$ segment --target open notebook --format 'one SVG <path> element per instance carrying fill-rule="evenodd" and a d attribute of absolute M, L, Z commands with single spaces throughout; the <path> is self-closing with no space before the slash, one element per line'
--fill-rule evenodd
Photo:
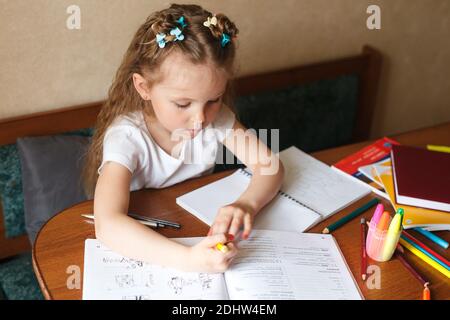
<path fill-rule="evenodd" d="M 279 193 L 257 216 L 254 223 L 254 228 L 287 231 L 298 231 L 302 232 L 370 193 L 370 189 L 354 182 L 351 178 L 336 172 L 327 165 L 312 157 L 295 147 L 291 147 L 280 152 L 279 156 L 285 167 L 285 178 Z M 231 175 L 176 198 L 176 203 L 186 210 L 194 215 L 207 224 L 212 225 L 219 208 L 235 201 L 246 189 L 250 183 L 251 173 L 244 169 L 240 169 Z"/>
<path fill-rule="evenodd" d="M 254 230 L 250 239 L 239 243 L 239 252 L 226 272 L 213 274 L 203 273 L 183 272 L 126 258 L 110 250 L 97 240 L 88 238 L 85 242 L 84 274 L 83 285 L 83 299 L 129 299 L 134 300 L 157 299 L 215 299 L 220 300 L 255 299 L 362 299 L 363 297 L 347 265 L 337 244 L 331 235 L 311 234 L 262 230 Z M 194 244 L 203 238 L 180 238 L 175 240 L 188 245 Z"/>

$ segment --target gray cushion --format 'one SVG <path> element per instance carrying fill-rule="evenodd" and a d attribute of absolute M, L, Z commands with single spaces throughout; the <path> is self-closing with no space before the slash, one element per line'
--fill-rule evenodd
<path fill-rule="evenodd" d="M 47 136 L 19 138 L 17 142 L 20 157 L 22 173 L 22 182 L 24 198 L 25 225 L 31 244 L 33 244 L 40 228 L 53 216 L 64 209 L 82 201 L 86 200 L 81 181 L 81 172 L 85 154 L 91 138 L 82 136 L 57 135 L 55 136 Z"/>

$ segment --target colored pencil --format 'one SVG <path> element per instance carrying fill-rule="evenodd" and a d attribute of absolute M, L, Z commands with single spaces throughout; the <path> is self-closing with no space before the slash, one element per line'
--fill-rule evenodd
<path fill-rule="evenodd" d="M 450 263 L 447 259 L 436 252 L 427 246 L 409 233 L 403 229 L 402 234 L 415 243 L 423 249 L 443 262 L 448 266 L 450 267 Z"/>
<path fill-rule="evenodd" d="M 367 261 L 366 240 L 366 222 L 365 218 L 361 218 L 361 222 L 360 226 L 361 232 L 361 276 L 363 281 L 367 280 L 366 279 L 367 273 Z"/>
<path fill-rule="evenodd" d="M 418 273 L 406 259 L 406 258 L 399 248 L 397 248 L 395 254 L 398 259 L 413 275 L 420 283 L 424 286 L 429 283 L 423 276 Z M 401 247 L 400 244 L 399 247 Z"/>
<path fill-rule="evenodd" d="M 405 266 L 407 270 L 411 272 L 411 273 L 424 287 L 422 294 L 423 300 L 430 300 L 430 295 L 431 295 L 429 287 L 430 283 L 423 276 L 417 272 L 414 268 L 407 260 L 403 253 L 404 253 L 403 248 L 400 244 L 398 244 L 395 255 L 396 255 L 397 259 Z"/>
<path fill-rule="evenodd" d="M 399 241 L 400 241 L 401 246 L 402 245 L 411 252 L 425 262 L 443 274 L 449 278 L 450 278 L 450 271 L 443 267 L 438 263 L 426 255 L 401 237 Z"/>
<path fill-rule="evenodd" d="M 379 200 L 376 198 L 374 198 L 359 208 L 355 210 L 349 214 L 340 219 L 334 223 L 323 229 L 322 233 L 327 234 L 334 231 L 335 230 L 346 223 L 364 212 L 370 208 L 378 204 Z"/>
<path fill-rule="evenodd" d="M 441 152 L 450 153 L 450 147 L 446 146 L 431 145 L 427 145 L 427 149 L 432 151 L 436 151 Z"/>
<path fill-rule="evenodd" d="M 441 260 L 435 256 L 431 254 L 408 238 L 404 235 L 402 233 L 401 238 L 407 242 L 418 250 L 420 251 L 434 261 L 449 271 L 450 271 L 450 267 Z"/>
<path fill-rule="evenodd" d="M 429 286 L 425 286 L 424 290 L 423 291 L 423 296 L 422 300 L 431 300 L 431 293 L 429 288 L 427 287 Z"/>
<path fill-rule="evenodd" d="M 448 242 L 429 231 L 422 228 L 416 228 L 412 229 L 414 230 L 426 237 L 443 248 L 446 249 L 449 247 L 449 243 Z"/>

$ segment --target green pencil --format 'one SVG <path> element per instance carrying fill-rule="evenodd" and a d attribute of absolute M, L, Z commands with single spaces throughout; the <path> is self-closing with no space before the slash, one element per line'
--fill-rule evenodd
<path fill-rule="evenodd" d="M 334 223 L 325 228 L 322 232 L 323 234 L 327 234 L 335 230 L 346 223 L 364 212 L 370 208 L 378 204 L 379 200 L 376 198 L 374 198 L 359 208 L 355 210 L 346 216 L 340 219 Z"/>

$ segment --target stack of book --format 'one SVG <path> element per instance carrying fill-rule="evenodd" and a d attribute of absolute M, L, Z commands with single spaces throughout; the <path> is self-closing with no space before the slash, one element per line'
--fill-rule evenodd
<path fill-rule="evenodd" d="M 372 164 L 364 164 L 354 170 L 371 182 L 366 184 L 371 187 L 373 191 L 389 200 L 396 211 L 399 207 L 404 209 L 404 229 L 421 227 L 430 231 L 450 230 L 450 154 L 441 152 L 432 151 L 421 148 L 400 145 L 396 143 L 391 143 L 389 153 L 380 160 L 374 160 Z M 364 149 L 338 162 L 333 167 L 339 171 L 351 174 L 348 170 L 350 162 L 353 158 L 353 163 L 358 163 L 357 158 L 361 159 Z M 390 141 L 384 138 L 379 140 L 370 146 L 365 148 L 366 152 L 377 148 L 385 142 Z M 356 179 L 358 174 L 352 174 Z M 377 154 L 382 155 L 381 151 Z M 364 181 L 362 178 L 357 180 Z"/>
<path fill-rule="evenodd" d="M 339 172 L 351 176 L 354 180 L 368 188 L 378 195 L 389 201 L 389 197 L 384 189 L 382 182 L 378 178 L 374 170 L 374 165 L 387 166 L 391 166 L 390 158 L 390 154 L 393 145 L 400 145 L 396 141 L 386 137 L 381 138 L 370 145 L 361 149 L 355 153 L 348 156 L 333 165 L 332 168 L 337 170 Z"/>

